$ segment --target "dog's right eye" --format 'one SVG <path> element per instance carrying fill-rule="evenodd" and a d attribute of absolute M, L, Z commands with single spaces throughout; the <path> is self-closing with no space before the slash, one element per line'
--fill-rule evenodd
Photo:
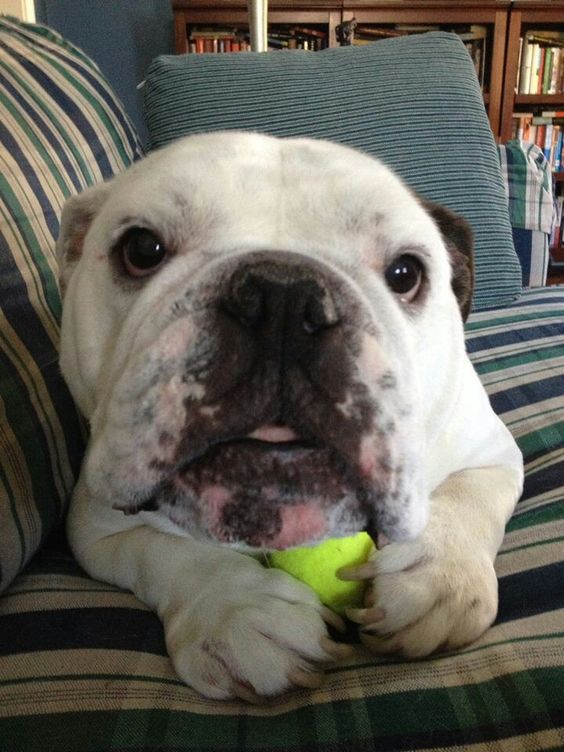
<path fill-rule="evenodd" d="M 385 271 L 385 277 L 388 287 L 399 297 L 401 301 L 406 303 L 411 302 L 416 298 L 422 284 L 423 278 L 423 266 L 420 260 L 416 257 L 410 254 L 402 254 L 389 265 Z"/>
<path fill-rule="evenodd" d="M 126 232 L 119 243 L 119 247 L 125 271 L 132 277 L 143 277 L 152 274 L 162 265 L 169 255 L 167 249 L 159 238 L 150 230 L 143 228 L 132 228 Z"/>

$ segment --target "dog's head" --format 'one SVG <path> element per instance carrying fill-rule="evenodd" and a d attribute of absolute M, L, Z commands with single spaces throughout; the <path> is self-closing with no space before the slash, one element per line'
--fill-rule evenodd
<path fill-rule="evenodd" d="M 61 365 L 75 399 L 91 423 L 92 436 L 84 472 L 91 492 L 127 514 L 147 513 L 166 518 L 196 537 L 252 548 L 284 548 L 366 528 L 398 541 L 418 534 L 425 522 L 428 490 L 423 457 L 438 414 L 448 407 L 448 385 L 455 358 L 463 349 L 459 308 L 467 313 L 471 294 L 470 236 L 465 224 L 446 211 L 418 200 L 383 164 L 357 152 L 327 142 L 270 138 L 256 134 L 224 133 L 190 137 L 154 154 L 110 182 L 70 200 L 64 212 L 58 247 L 65 293 Z"/>

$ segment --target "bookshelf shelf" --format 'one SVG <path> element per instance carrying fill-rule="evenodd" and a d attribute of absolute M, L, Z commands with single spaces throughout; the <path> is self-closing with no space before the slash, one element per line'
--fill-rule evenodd
<path fill-rule="evenodd" d="M 513 105 L 527 105 L 536 106 L 540 105 L 551 106 L 560 106 L 564 107 L 564 94 L 556 95 L 532 95 L 518 94 L 514 96 Z"/>

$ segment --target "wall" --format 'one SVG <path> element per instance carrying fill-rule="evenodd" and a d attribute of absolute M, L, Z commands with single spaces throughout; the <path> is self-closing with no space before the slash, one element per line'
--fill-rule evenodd
<path fill-rule="evenodd" d="M 136 90 L 137 84 L 144 79 L 146 69 L 153 58 L 160 54 L 173 54 L 174 48 L 172 11 L 170 0 L 35 0 L 37 21 L 51 26 L 93 58 L 111 83 L 138 129 L 142 139 L 147 140 L 142 108 L 142 93 Z"/>

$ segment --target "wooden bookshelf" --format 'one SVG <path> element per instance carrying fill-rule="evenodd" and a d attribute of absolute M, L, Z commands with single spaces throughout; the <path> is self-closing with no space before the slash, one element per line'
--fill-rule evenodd
<path fill-rule="evenodd" d="M 520 40 L 526 32 L 535 30 L 540 31 L 564 31 L 564 0 L 550 0 L 550 2 L 541 2 L 537 0 L 515 0 L 512 5 L 510 15 L 504 81 L 504 88 L 500 129 L 500 140 L 504 142 L 511 138 L 512 130 L 512 117 L 514 111 L 537 108 L 546 109 L 564 109 L 564 91 L 553 95 L 525 94 L 516 93 L 519 71 L 519 62 Z"/>

